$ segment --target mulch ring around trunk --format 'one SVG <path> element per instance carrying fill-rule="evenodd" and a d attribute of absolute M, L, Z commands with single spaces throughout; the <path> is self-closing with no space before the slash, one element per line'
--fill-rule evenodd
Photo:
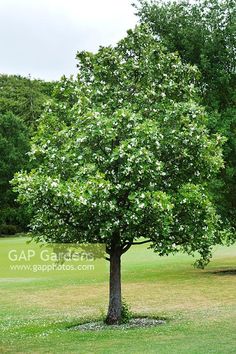
<path fill-rule="evenodd" d="M 104 321 L 99 321 L 86 323 L 72 327 L 71 326 L 70 330 L 89 331 L 96 331 L 114 329 L 120 330 L 124 330 L 132 328 L 144 328 L 157 326 L 165 324 L 166 322 L 165 320 L 143 317 L 145 318 L 134 318 L 130 319 L 128 323 L 125 323 L 117 325 L 108 325 L 103 322 Z"/>

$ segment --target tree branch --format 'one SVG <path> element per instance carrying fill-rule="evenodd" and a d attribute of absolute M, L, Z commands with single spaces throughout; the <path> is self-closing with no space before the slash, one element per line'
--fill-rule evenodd
<path fill-rule="evenodd" d="M 126 244 L 122 249 L 121 254 L 124 254 L 127 250 L 128 252 L 128 249 L 133 245 L 131 244 Z"/>
<path fill-rule="evenodd" d="M 128 242 L 123 245 L 122 249 L 121 254 L 123 254 L 133 245 L 139 245 L 151 242 L 153 240 L 148 239 L 150 240 L 148 240 L 137 242 Z"/>
<path fill-rule="evenodd" d="M 134 245 L 139 245 L 152 242 L 153 241 L 149 239 L 149 240 L 142 241 L 138 242 L 134 242 L 126 243 L 131 246 Z"/>

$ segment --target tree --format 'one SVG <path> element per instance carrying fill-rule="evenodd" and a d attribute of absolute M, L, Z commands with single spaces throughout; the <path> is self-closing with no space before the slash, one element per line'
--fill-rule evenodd
<path fill-rule="evenodd" d="M 15 201 L 15 196 L 9 183 L 16 171 L 27 168 L 28 158 L 26 154 L 29 144 L 30 137 L 36 128 L 38 120 L 43 110 L 45 103 L 50 97 L 54 83 L 46 82 L 31 79 L 13 75 L 0 75 L 0 151 L 1 155 L 0 170 L 0 234 L 3 229 L 11 233 L 26 229 L 28 221 L 26 215 L 25 208 L 20 207 Z"/>
<path fill-rule="evenodd" d="M 186 0 L 162 2 L 162 1 L 153 1 L 141 0 L 138 12 L 141 22 L 148 23 L 151 27 L 156 35 L 158 35 L 172 53 L 177 50 L 183 61 L 197 66 L 201 73 L 201 78 L 200 83 L 205 105 L 221 110 L 229 107 L 229 105 L 235 105 L 236 101 L 235 85 L 236 83 L 235 60 L 236 52 L 236 10 L 235 1 L 231 0 L 199 0 L 192 2 Z"/>
<path fill-rule="evenodd" d="M 1 202 L 0 219 L 0 225 L 9 223 L 12 224 L 17 220 L 13 209 L 16 208 L 16 204 L 14 200 L 16 197 L 11 188 L 10 181 L 13 177 L 15 172 L 19 171 L 21 168 L 25 168 L 28 160 L 28 158 L 26 154 L 29 149 L 29 131 L 22 121 L 11 113 L 0 115 L 0 154 L 1 158 L 0 163 L 0 198 Z M 21 225 L 22 223 L 19 219 L 16 224 Z"/>
<path fill-rule="evenodd" d="M 225 169 L 221 171 L 211 186 L 218 210 L 226 223 L 230 223 L 236 230 L 236 192 L 235 188 L 236 174 L 236 161 L 235 157 L 236 149 L 236 60 L 236 4 L 234 0 L 199 0 L 192 2 L 186 0 L 162 2 L 158 0 L 154 1 L 140 0 L 137 9 L 141 22 L 149 25 L 158 39 L 165 43 L 166 47 L 173 52 L 177 51 L 185 63 L 189 63 L 197 66 L 201 74 L 199 85 L 203 102 L 209 113 L 208 126 L 212 133 L 219 132 L 228 138 L 224 146 Z"/>
<path fill-rule="evenodd" d="M 141 26 L 132 31 L 114 47 L 101 47 L 96 54 L 82 52 L 77 55 L 79 72 L 77 80 L 64 78 L 57 88 L 54 99 L 41 118 L 38 132 L 32 143 L 31 159 L 37 161 L 38 167 L 29 173 L 18 173 L 14 179 L 15 189 L 19 194 L 19 200 L 29 205 L 32 211 L 32 229 L 36 236 L 50 242 L 78 242 L 105 243 L 110 265 L 110 296 L 107 323 L 113 324 L 121 321 L 121 257 L 132 245 L 147 242 L 160 255 L 181 251 L 192 254 L 196 251 L 200 252 L 202 266 L 209 259 L 211 245 L 219 241 L 217 229 L 218 218 L 207 192 L 207 183 L 211 177 L 222 165 L 221 147 L 222 139 L 220 135 L 210 136 L 205 126 L 206 115 L 203 108 L 196 103 L 197 97 L 194 83 L 198 74 L 196 68 L 182 63 L 178 56 L 167 52 L 155 39 L 146 27 Z"/>
<path fill-rule="evenodd" d="M 51 82 L 45 82 L 41 80 L 37 80 L 14 75 L 0 75 L 0 114 L 4 114 L 10 112 L 19 117 L 31 128 L 31 134 L 37 126 L 37 121 L 41 114 L 43 110 L 45 102 L 50 98 L 52 94 L 53 88 L 55 84 Z"/>

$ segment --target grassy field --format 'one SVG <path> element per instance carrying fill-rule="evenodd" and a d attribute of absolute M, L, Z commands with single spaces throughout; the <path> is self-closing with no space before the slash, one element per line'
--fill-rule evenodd
<path fill-rule="evenodd" d="M 205 354 L 212 353 L 225 354 L 236 353 L 236 245 L 229 248 L 220 247 L 216 248 L 212 262 L 205 270 L 197 270 L 192 267 L 193 258 L 181 255 L 160 258 L 143 245 L 134 247 L 123 257 L 123 295 L 135 314 L 141 315 L 158 316 L 167 318 L 167 323 L 156 328 L 117 330 L 112 329 L 94 332 L 81 332 L 68 328 L 76 324 L 100 317 L 106 311 L 108 292 L 108 272 L 100 273 L 96 280 L 80 282 L 76 277 L 72 278 L 52 281 L 48 280 L 30 279 L 21 280 L 1 279 L 0 286 L 0 297 L 1 301 L 0 316 L 0 353 L 107 353 L 152 353 Z"/>

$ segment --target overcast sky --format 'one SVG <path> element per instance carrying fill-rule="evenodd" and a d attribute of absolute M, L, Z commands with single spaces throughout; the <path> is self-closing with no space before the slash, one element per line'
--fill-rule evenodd
<path fill-rule="evenodd" d="M 75 55 L 78 50 L 83 50 L 96 51 L 100 45 L 105 45 L 114 44 L 125 35 L 127 29 L 134 27 L 137 22 L 137 17 L 134 15 L 135 9 L 131 6 L 132 0 L 0 0 L 0 35 L 1 39 L 0 44 L 1 51 L 0 58 L 0 72 L 8 74 L 18 74 L 26 76 L 30 74 L 34 78 L 39 78 L 47 80 L 59 79 L 63 74 L 68 75 L 72 74 L 76 72 L 76 64 Z"/>

